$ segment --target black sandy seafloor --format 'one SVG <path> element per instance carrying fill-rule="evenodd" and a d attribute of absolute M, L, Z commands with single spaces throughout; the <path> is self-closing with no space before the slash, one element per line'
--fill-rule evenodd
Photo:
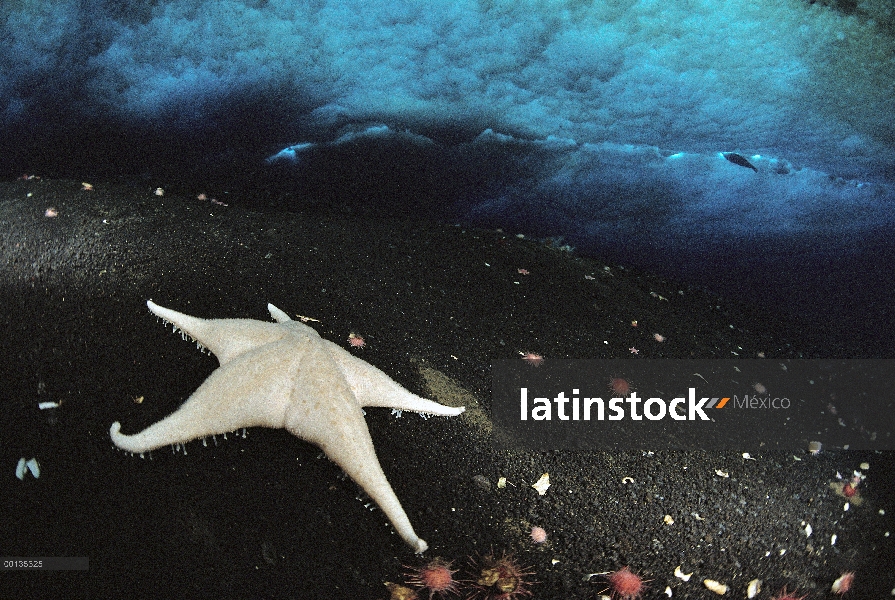
<path fill-rule="evenodd" d="M 550 358 L 618 358 L 849 357 L 849 349 L 822 340 L 822 324 L 781 319 L 645 274 L 502 232 L 314 212 L 247 211 L 230 199 L 154 194 L 152 187 L 94 183 L 89 192 L 79 182 L 32 179 L 0 183 L 0 417 L 2 492 L 0 547 L 4 556 L 87 556 L 89 571 L 0 572 L 0 598 L 107 598 L 388 599 L 385 582 L 403 583 L 405 570 L 438 556 L 454 562 L 458 579 L 475 579 L 468 559 L 510 554 L 531 572 L 527 588 L 535 598 L 597 598 L 607 585 L 599 574 L 627 566 L 649 581 L 642 597 L 717 598 L 701 583 L 708 578 L 729 586 L 724 598 L 745 598 L 748 581 L 763 580 L 758 598 L 770 598 L 785 586 L 811 598 L 832 598 L 830 584 L 845 571 L 857 573 L 849 598 L 885 598 L 895 587 L 895 462 L 891 453 L 826 450 L 816 456 L 736 448 L 727 451 L 531 452 L 496 444 L 489 425 L 491 362 L 531 351 Z M 319 334 L 347 348 L 349 333 L 363 336 L 367 347 L 352 352 L 383 370 L 413 392 L 470 410 L 459 418 L 394 417 L 388 409 L 368 409 L 366 417 L 382 467 L 419 535 L 431 545 L 424 558 L 416 557 L 353 483 L 316 448 L 280 430 L 252 429 L 224 440 L 188 443 L 185 452 L 161 449 L 142 459 L 117 450 L 109 440 L 109 425 L 118 419 L 130 434 L 173 412 L 217 366 L 216 359 L 198 351 L 147 311 L 146 300 L 195 316 L 268 319 L 268 301 L 293 315 L 313 316 Z M 829 487 L 838 473 L 848 475 L 868 462 L 860 506 L 850 506 Z M 15 467 L 19 458 L 38 458 L 41 478 L 15 479 Z M 537 547 L 528 536 L 533 525 L 546 529 L 549 541 Z M 548 472 L 551 486 L 543 496 L 530 486 Z M 59 402 L 58 409 L 38 410 L 38 402 Z M 686 582 L 673 574 L 677 567 L 693 576 Z"/>

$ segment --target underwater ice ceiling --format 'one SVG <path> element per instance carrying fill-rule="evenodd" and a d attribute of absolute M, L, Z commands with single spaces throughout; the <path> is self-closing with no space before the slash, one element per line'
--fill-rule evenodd
<path fill-rule="evenodd" d="M 895 220 L 895 11 L 889 1 L 701 0 L 425 0 L 186 0 L 130 2 L 125 9 L 111 0 L 16 0 L 2 4 L 4 45 L 0 53 L 0 116 L 7 173 L 64 155 L 89 168 L 114 163 L 120 170 L 139 170 L 141 163 L 191 165 L 223 161 L 305 178 L 351 160 L 391 162 L 382 178 L 408 178 L 385 188 L 426 195 L 432 203 L 456 203 L 458 219 L 564 235 L 582 247 L 622 246 L 635 256 L 640 248 L 711 252 L 719 246 L 785 239 L 792 254 L 800 240 L 823 247 L 852 248 L 871 231 L 890 228 Z M 342 176 L 326 180 L 329 188 L 365 189 Z"/>
<path fill-rule="evenodd" d="M 284 134 L 321 134 L 347 122 L 373 121 L 421 132 L 443 129 L 485 130 L 536 140 L 554 136 L 578 142 L 647 145 L 678 152 L 710 152 L 722 149 L 768 154 L 846 177 L 871 177 L 891 168 L 895 127 L 891 114 L 895 76 L 894 10 L 872 7 L 855 17 L 802 0 L 664 1 L 381 1 L 210 1 L 132 2 L 129 10 L 96 0 L 45 2 L 22 0 L 3 3 L 2 118 L 6 125 L 35 115 L 42 106 L 62 104 L 87 115 L 198 126 L 217 112 L 216 106 L 242 94 L 269 94 L 293 113 L 294 123 L 278 123 Z"/>

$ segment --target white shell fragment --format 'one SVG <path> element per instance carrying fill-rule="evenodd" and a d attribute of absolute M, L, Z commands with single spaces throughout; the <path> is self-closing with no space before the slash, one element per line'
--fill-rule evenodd
<path fill-rule="evenodd" d="M 748 460 L 756 460 L 755 458 L 751 457 L 750 453 L 746 452 L 745 451 L 742 455 L 743 459 Z"/>
<path fill-rule="evenodd" d="M 861 470 L 862 470 L 866 471 L 870 469 L 870 467 L 869 463 L 865 462 L 862 462 L 859 466 Z"/>
<path fill-rule="evenodd" d="M 729 587 L 717 581 L 709 579 L 704 579 L 703 583 L 707 589 L 719 595 L 725 595 Z"/>
<path fill-rule="evenodd" d="M 831 537 L 831 541 L 830 542 L 832 546 L 836 546 L 835 545 L 837 541 L 837 534 L 833 533 Z"/>
<path fill-rule="evenodd" d="M 630 483 L 634 483 L 635 482 L 634 479 L 628 476 L 627 476 L 622 479 L 622 483 L 626 485 Z"/>
<path fill-rule="evenodd" d="M 754 579 L 748 583 L 747 590 L 747 598 L 750 599 L 754 598 L 761 590 L 762 580 L 758 579 Z"/>
<path fill-rule="evenodd" d="M 669 587 L 671 586 L 666 586 L 664 592 L 669 598 L 672 597 L 673 593 L 671 588 Z"/>
<path fill-rule="evenodd" d="M 39 410 L 45 410 L 55 408 L 57 408 L 61 405 L 57 402 L 46 401 L 38 403 Z"/>
<path fill-rule="evenodd" d="M 506 487 L 507 481 L 506 477 L 500 477 L 498 480 L 497 486 L 499 489 L 503 489 Z"/>
<path fill-rule="evenodd" d="M 693 574 L 692 572 L 688 574 L 683 573 L 681 569 L 680 565 L 675 568 L 674 575 L 681 580 L 686 582 L 690 579 Z"/>
<path fill-rule="evenodd" d="M 549 479 L 549 473 L 544 473 L 536 483 L 531 486 L 538 491 L 539 495 L 546 495 L 547 489 L 551 486 Z"/>
<path fill-rule="evenodd" d="M 813 531 L 812 527 L 811 527 L 810 523 L 806 524 L 803 530 L 803 531 L 806 536 L 806 537 L 810 537 L 812 535 Z"/>
<path fill-rule="evenodd" d="M 674 520 L 671 516 L 666 514 L 663 519 L 666 525 L 672 525 L 674 524 Z"/>
<path fill-rule="evenodd" d="M 728 478 L 729 476 L 728 472 L 723 471 L 719 469 L 715 469 L 715 474 L 723 478 Z"/>
<path fill-rule="evenodd" d="M 16 477 L 20 480 L 24 480 L 26 471 L 29 471 L 35 479 L 40 478 L 40 466 L 35 457 L 27 460 L 23 457 L 18 460 L 16 471 Z"/>

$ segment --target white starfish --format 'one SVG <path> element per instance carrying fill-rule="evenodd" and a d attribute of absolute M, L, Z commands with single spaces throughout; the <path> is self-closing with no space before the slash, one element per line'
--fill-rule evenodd
<path fill-rule="evenodd" d="M 154 314 L 190 335 L 218 358 L 220 365 L 177 411 L 135 435 L 120 434 L 120 422 L 113 423 L 110 430 L 112 441 L 121 449 L 136 453 L 247 427 L 285 428 L 297 437 L 317 445 L 376 501 L 402 538 L 419 554 L 429 547 L 416 533 L 381 469 L 361 408 L 374 406 L 454 417 L 466 408 L 451 408 L 412 394 L 374 366 L 353 356 L 341 347 L 320 337 L 314 329 L 296 321 L 270 303 L 267 308 L 276 323 L 245 319 L 201 319 L 161 307 L 148 300 L 147 305 Z"/>

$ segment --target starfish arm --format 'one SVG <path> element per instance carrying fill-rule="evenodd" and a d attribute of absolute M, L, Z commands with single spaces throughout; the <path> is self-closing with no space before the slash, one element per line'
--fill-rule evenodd
<path fill-rule="evenodd" d="M 267 307 L 270 313 L 272 318 L 278 323 L 282 323 L 293 320 L 286 313 L 272 304 L 269 303 Z"/>
<path fill-rule="evenodd" d="M 291 389 L 288 373 L 296 359 L 291 355 L 283 353 L 285 343 L 279 343 L 247 354 L 214 371 L 177 411 L 133 436 L 120 433 L 120 423 L 116 422 L 111 426 L 110 435 L 114 444 L 124 450 L 132 452 L 145 452 L 167 445 L 187 442 L 196 439 L 252 426 L 283 427 L 286 405 Z"/>
<path fill-rule="evenodd" d="M 329 458 L 343 469 L 381 508 L 404 541 L 419 554 L 427 549 L 427 543 L 417 536 L 396 495 L 387 480 L 376 455 L 372 440 L 362 411 L 338 365 L 323 346 L 315 345 L 304 357 L 303 368 L 294 373 L 295 385 L 285 416 L 285 428 L 298 437 L 320 447 Z M 312 370 L 306 367 L 313 363 Z"/>
<path fill-rule="evenodd" d="M 352 355 L 334 343 L 323 340 L 332 357 L 339 366 L 361 407 L 383 407 L 442 416 L 457 416 L 465 411 L 465 407 L 449 407 L 419 396 L 408 391 L 376 367 Z"/>
<path fill-rule="evenodd" d="M 213 353 L 222 365 L 248 351 L 280 340 L 288 334 L 282 327 L 277 324 L 248 319 L 203 319 L 187 315 L 158 305 L 149 300 L 146 304 L 152 313 L 180 329 Z"/>
<path fill-rule="evenodd" d="M 382 510 L 403 540 L 419 555 L 428 549 L 427 543 L 416 534 L 404 510 L 381 468 L 368 432 L 365 427 L 362 435 L 357 431 L 353 441 L 354 447 L 349 448 L 343 445 L 327 444 L 322 448 L 327 456 L 352 478 Z M 361 437 L 365 438 L 361 444 Z"/>

